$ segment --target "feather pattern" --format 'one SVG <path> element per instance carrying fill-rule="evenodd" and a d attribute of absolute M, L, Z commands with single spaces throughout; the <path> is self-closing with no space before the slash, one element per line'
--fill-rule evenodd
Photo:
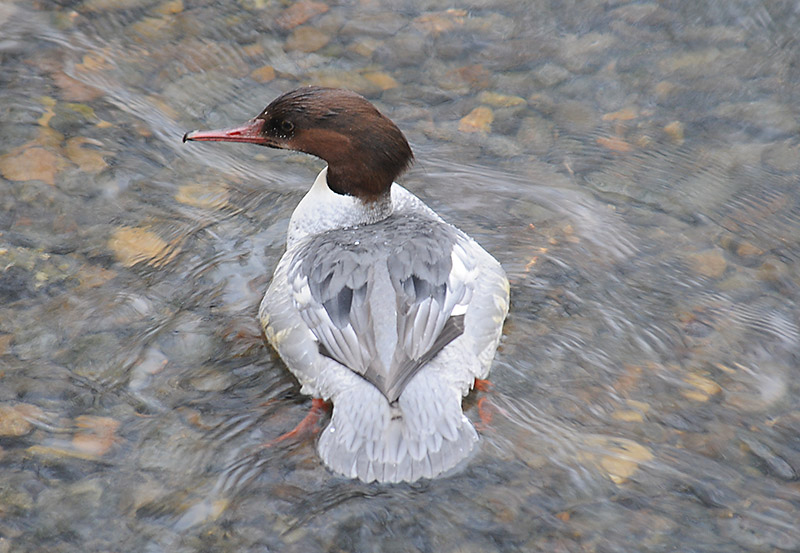
<path fill-rule="evenodd" d="M 293 301 L 301 316 L 319 343 L 321 351 L 375 385 L 391 403 L 396 401 L 409 381 L 423 365 L 463 332 L 463 314 L 471 297 L 476 275 L 475 264 L 462 247 L 455 247 L 459 235 L 454 228 L 426 214 L 389 218 L 368 226 L 337 229 L 312 237 L 298 246 L 289 267 Z M 388 351 L 389 355 L 380 356 L 382 351 Z"/>

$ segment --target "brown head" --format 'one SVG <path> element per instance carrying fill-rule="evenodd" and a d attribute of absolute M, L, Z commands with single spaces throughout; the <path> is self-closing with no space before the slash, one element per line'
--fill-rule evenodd
<path fill-rule="evenodd" d="M 413 154 L 403 134 L 392 121 L 385 117 L 365 98 L 349 90 L 318 87 L 304 87 L 281 95 L 270 104 L 255 118 L 236 128 L 213 131 L 193 131 L 186 134 L 182 140 L 248 142 L 275 148 L 296 150 L 317 156 L 328 163 L 327 181 L 331 190 L 340 194 L 352 195 L 366 201 L 374 201 L 389 193 L 392 182 L 409 166 L 413 159 Z"/>

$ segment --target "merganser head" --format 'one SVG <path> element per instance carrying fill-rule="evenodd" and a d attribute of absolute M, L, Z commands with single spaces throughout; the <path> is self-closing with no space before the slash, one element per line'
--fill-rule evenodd
<path fill-rule="evenodd" d="M 394 123 L 382 114 L 364 97 L 347 90 L 312 86 L 294 90 L 281 95 L 266 107 L 258 116 L 239 127 L 209 131 L 192 131 L 185 134 L 182 140 L 245 142 L 276 148 L 300 151 L 319 157 L 328 163 L 327 183 L 330 189 L 339 194 L 354 196 L 366 202 L 376 201 L 388 194 L 392 183 L 412 162 L 413 154 L 404 136 Z"/>

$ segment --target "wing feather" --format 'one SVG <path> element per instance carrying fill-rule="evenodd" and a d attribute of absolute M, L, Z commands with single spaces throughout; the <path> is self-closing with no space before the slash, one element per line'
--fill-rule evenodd
<path fill-rule="evenodd" d="M 398 318 L 398 347 L 395 351 L 389 382 L 390 393 L 385 392 L 391 401 L 395 399 L 417 371 L 443 348 L 463 332 L 463 316 L 475 285 L 477 270 L 474 263 L 450 233 L 457 233 L 452 227 L 442 225 L 436 228 L 442 233 L 433 232 L 398 244 L 388 262 L 390 277 L 396 294 Z"/>
<path fill-rule="evenodd" d="M 366 343 L 372 341 L 368 315 L 364 313 L 367 275 L 366 271 L 352 271 L 348 264 L 351 260 L 338 256 L 335 249 L 324 248 L 313 255 L 310 247 L 299 250 L 290 268 L 289 276 L 292 283 L 293 301 L 301 317 L 321 346 L 320 351 L 359 374 L 364 374 L 368 368 L 369 347 Z"/>
<path fill-rule="evenodd" d="M 448 344 L 463 333 L 463 317 L 475 286 L 476 270 L 474 263 L 458 243 L 459 231 L 430 217 L 407 215 L 359 228 L 337 230 L 314 237 L 297 250 L 287 274 L 292 285 L 293 303 L 318 342 L 320 351 L 372 382 L 393 403 L 419 369 Z M 395 318 L 396 334 L 392 344 L 387 344 L 384 330 L 387 319 Z M 377 338 L 384 335 L 380 347 L 394 347 L 388 367 L 379 354 Z M 379 290 L 394 291 L 394 300 L 376 301 L 372 294 Z M 389 281 L 385 286 L 376 281 L 388 276 Z"/>

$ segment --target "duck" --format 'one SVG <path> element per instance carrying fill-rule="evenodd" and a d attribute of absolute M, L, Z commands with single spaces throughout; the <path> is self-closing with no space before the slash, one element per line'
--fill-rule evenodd
<path fill-rule="evenodd" d="M 475 427 L 462 411 L 462 400 L 477 382 L 487 379 L 509 308 L 509 282 L 499 262 L 464 232 L 451 225 L 395 180 L 414 162 L 413 152 L 401 130 L 364 97 L 346 89 L 306 86 L 281 94 L 253 119 L 229 129 L 188 131 L 182 141 L 218 141 L 247 143 L 310 154 L 327 163 L 290 216 L 285 249 L 257 312 L 265 337 L 300 384 L 300 393 L 334 404 L 330 420 L 317 439 L 317 453 L 324 464 L 336 474 L 366 482 L 394 483 L 411 482 L 455 473 L 476 450 L 479 438 Z M 457 193 L 458 183 L 453 181 L 451 191 Z"/>

